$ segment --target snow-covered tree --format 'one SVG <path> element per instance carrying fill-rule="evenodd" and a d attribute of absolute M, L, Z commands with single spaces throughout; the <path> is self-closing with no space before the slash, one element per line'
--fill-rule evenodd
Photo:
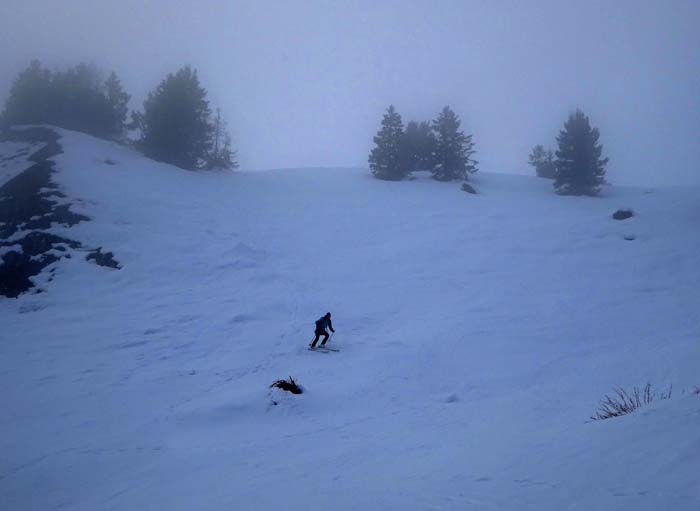
<path fill-rule="evenodd" d="M 596 195 L 600 190 L 604 182 L 605 167 L 608 162 L 608 158 L 602 158 L 602 145 L 598 144 L 599 132 L 597 128 L 591 128 L 589 120 L 582 111 L 578 109 L 570 115 L 556 140 L 559 148 L 556 152 L 556 173 L 554 185 L 556 192 L 563 195 Z"/>
<path fill-rule="evenodd" d="M 461 122 L 458 117 L 447 105 L 432 123 L 432 128 L 436 135 L 435 162 L 432 172 L 434 179 L 442 181 L 447 181 L 461 179 L 466 180 L 469 173 L 477 172 L 477 161 L 473 160 L 471 156 L 475 153 L 472 135 L 465 135 L 460 129 Z"/>
<path fill-rule="evenodd" d="M 396 110 L 393 105 L 390 105 L 387 110 L 382 120 L 382 126 L 374 138 L 375 147 L 372 149 L 368 159 L 371 171 L 376 178 L 386 180 L 400 180 L 406 176 L 406 169 L 402 166 L 401 156 L 403 133 L 403 123 L 400 115 Z"/>

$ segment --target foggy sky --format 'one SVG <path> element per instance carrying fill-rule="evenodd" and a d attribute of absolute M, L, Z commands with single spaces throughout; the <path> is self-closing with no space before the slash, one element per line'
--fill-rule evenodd
<path fill-rule="evenodd" d="M 187 63 L 197 68 L 213 106 L 220 105 L 228 121 L 243 169 L 315 166 L 367 166 L 367 156 L 384 109 L 392 102 L 406 121 L 431 119 L 447 103 L 461 116 L 466 133 L 473 133 L 481 170 L 533 174 L 526 162 L 530 148 L 537 143 L 551 146 L 568 113 L 579 106 L 600 130 L 605 155 L 609 156 L 608 179 L 614 183 L 700 183 L 700 0 L 648 1 L 496 1 L 234 1 L 118 0 L 0 0 L 0 100 L 4 102 L 12 79 L 35 57 L 51 68 L 87 61 L 118 73 L 137 108 L 165 74 Z"/>

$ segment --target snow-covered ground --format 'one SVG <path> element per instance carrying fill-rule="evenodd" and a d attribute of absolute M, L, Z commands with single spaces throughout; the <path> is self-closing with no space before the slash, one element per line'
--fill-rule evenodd
<path fill-rule="evenodd" d="M 482 195 L 466 195 L 458 186 L 424 179 L 397 183 L 379 182 L 362 169 L 311 169 L 226 173 L 191 173 L 151 161 L 127 149 L 75 133 L 61 132 L 65 153 L 57 157 L 56 181 L 74 203 L 73 210 L 94 219 L 54 233 L 114 252 L 122 270 L 103 269 L 78 257 L 58 261 L 54 282 L 36 279 L 48 292 L 0 300 L 0 405 L 0 508 L 10 510 L 316 510 L 662 510 L 700 510 L 700 397 L 689 392 L 700 383 L 700 264 L 700 189 L 607 188 L 601 198 L 558 197 L 544 179 L 478 173 L 472 180 Z M 614 420 L 588 422 L 600 398 L 617 386 L 630 387 L 648 382 L 661 391 L 673 384 L 673 397 Z M 332 311 L 339 353 L 309 353 L 314 320 Z M 268 384 L 291 375 L 305 387 L 305 395 L 275 394 L 278 406 L 272 405 Z M 638 216 L 620 223 L 609 218 L 620 207 L 633 208 Z"/>
<path fill-rule="evenodd" d="M 43 144 L 5 141 L 0 143 L 0 186 L 14 177 L 33 164 L 27 159 L 31 153 L 38 150 Z"/>

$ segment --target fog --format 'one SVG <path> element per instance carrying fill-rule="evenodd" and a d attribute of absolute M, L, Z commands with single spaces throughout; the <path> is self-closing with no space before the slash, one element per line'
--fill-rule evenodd
<path fill-rule="evenodd" d="M 406 121 L 432 119 L 446 103 L 461 116 L 465 130 L 473 134 L 481 171 L 533 174 L 526 157 L 534 144 L 554 147 L 554 139 L 570 111 L 580 106 L 600 130 L 610 182 L 646 185 L 700 183 L 700 30 L 700 2 L 696 1 L 476 1 L 264 1 L 84 0 L 1 0 L 0 11 L 0 99 L 4 102 L 13 78 L 35 57 L 51 68 L 86 61 L 117 72 L 132 97 L 132 108 L 139 108 L 145 96 L 165 74 L 187 63 L 197 68 L 213 106 L 220 106 L 228 121 L 243 169 L 319 166 L 367 166 L 367 156 L 384 109 L 392 102 Z"/>

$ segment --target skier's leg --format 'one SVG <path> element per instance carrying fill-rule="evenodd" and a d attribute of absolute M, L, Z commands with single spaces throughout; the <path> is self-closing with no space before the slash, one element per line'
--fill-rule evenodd
<path fill-rule="evenodd" d="M 329 334 L 326 332 L 324 332 L 321 334 L 324 338 L 320 345 L 321 347 L 325 346 L 326 343 L 329 337 Z"/>
<path fill-rule="evenodd" d="M 310 346 L 311 348 L 315 348 L 317 342 L 318 342 L 320 334 L 319 332 L 315 332 L 315 337 L 313 341 Z"/>

